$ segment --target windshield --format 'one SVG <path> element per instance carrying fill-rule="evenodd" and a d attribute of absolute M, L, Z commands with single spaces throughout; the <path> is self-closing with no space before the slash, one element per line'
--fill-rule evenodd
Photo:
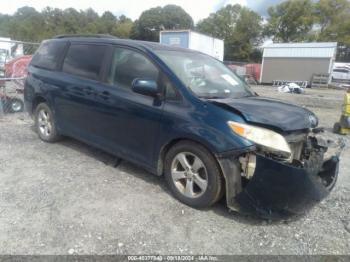
<path fill-rule="evenodd" d="M 154 51 L 169 67 L 186 86 L 192 90 L 198 97 L 211 99 L 230 98 L 238 98 L 255 95 L 244 82 L 222 63 L 215 59 L 207 55 L 199 53 L 163 50 Z"/>

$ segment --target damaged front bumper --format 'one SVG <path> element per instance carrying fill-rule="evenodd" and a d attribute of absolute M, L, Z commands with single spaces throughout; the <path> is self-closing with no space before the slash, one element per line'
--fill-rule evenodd
<path fill-rule="evenodd" d="M 257 158 L 256 172 L 245 188 L 236 196 L 235 200 L 240 207 L 243 213 L 257 213 L 263 217 L 281 217 L 296 214 L 301 214 L 326 197 L 334 186 L 337 179 L 338 173 L 339 160 L 336 156 L 323 163 L 322 171 L 315 175 L 303 168 L 299 168 L 284 164 L 268 158 L 258 155 Z"/>
<path fill-rule="evenodd" d="M 241 213 L 257 215 L 263 218 L 274 219 L 286 218 L 292 215 L 300 215 L 304 213 L 327 196 L 333 188 L 338 177 L 339 157 L 342 148 L 341 146 L 331 154 L 322 158 L 321 161 L 312 161 L 303 165 L 297 165 L 280 161 L 262 154 L 256 153 L 254 173 L 250 179 L 244 183 L 241 176 L 241 167 L 236 155 L 229 158 L 220 158 L 219 162 L 226 180 L 226 191 L 227 205 L 230 209 L 238 211 Z"/>

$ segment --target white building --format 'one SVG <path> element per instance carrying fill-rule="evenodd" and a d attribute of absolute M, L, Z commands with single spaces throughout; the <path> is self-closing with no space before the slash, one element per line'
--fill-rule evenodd
<path fill-rule="evenodd" d="M 262 66 L 260 80 L 261 83 L 271 83 L 275 80 L 296 81 L 306 81 L 311 82 L 313 74 L 331 74 L 336 55 L 337 46 L 337 42 L 326 42 L 324 43 L 320 42 L 318 43 L 281 43 L 271 44 L 264 47 Z"/>

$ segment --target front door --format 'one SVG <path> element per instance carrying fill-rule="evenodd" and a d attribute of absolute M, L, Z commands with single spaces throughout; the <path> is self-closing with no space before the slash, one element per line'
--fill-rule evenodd
<path fill-rule="evenodd" d="M 101 121 L 109 121 L 108 128 L 103 122 L 101 125 L 100 135 L 111 141 L 125 157 L 153 168 L 155 159 L 153 154 L 156 140 L 158 135 L 163 108 L 163 103 L 160 99 L 135 93 L 132 90 L 132 82 L 137 78 L 143 78 L 152 79 L 158 82 L 159 87 L 161 87 L 160 78 L 160 71 L 146 56 L 138 51 L 132 49 L 120 47 L 115 47 L 112 53 L 109 70 L 107 71 L 105 88 L 108 87 L 109 97 L 104 103 L 109 112 Z"/>

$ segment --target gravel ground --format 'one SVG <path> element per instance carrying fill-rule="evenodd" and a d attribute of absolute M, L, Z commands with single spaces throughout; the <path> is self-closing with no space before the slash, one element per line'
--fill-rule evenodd
<path fill-rule="evenodd" d="M 123 161 L 118 167 L 113 168 L 113 157 L 69 138 L 55 144 L 48 144 L 41 142 L 33 131 L 32 122 L 25 114 L 6 115 L 0 122 L 0 254 L 204 254 L 346 254 L 350 254 L 350 151 L 347 147 L 342 156 L 338 183 L 330 196 L 304 216 L 296 220 L 275 222 L 262 221 L 228 212 L 223 201 L 206 210 L 196 210 L 183 205 L 171 196 L 162 177 L 156 177 L 133 165 Z M 339 118 L 343 92 L 335 90 L 308 90 L 306 95 L 280 94 L 270 87 L 253 87 L 259 94 L 293 102 L 308 107 L 319 115 L 321 124 L 328 128 Z"/>

